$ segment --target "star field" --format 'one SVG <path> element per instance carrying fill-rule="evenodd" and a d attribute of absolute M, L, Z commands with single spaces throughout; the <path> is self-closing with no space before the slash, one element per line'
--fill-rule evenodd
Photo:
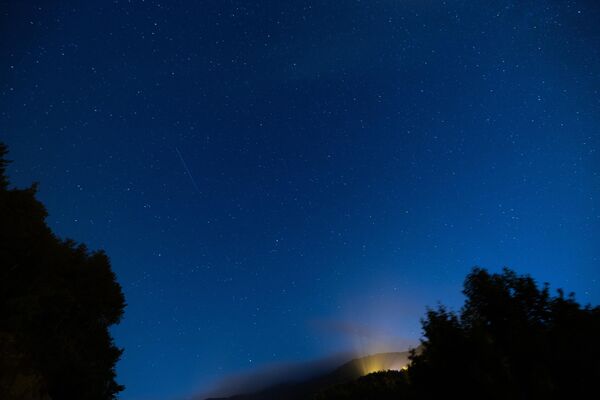
<path fill-rule="evenodd" d="M 332 327 L 348 323 L 377 331 L 378 343 L 416 343 L 420 335 L 419 317 L 438 301 L 457 307 L 462 279 L 474 264 L 496 271 L 505 265 L 576 294 L 581 303 L 600 302 L 600 161 L 598 151 L 600 144 L 600 4 L 594 1 L 242 1 L 133 1 L 45 3 L 24 1 L 0 4 L 0 139 L 10 146 L 9 177 L 18 187 L 40 181 L 38 198 L 49 208 L 48 224 L 59 234 L 107 251 L 128 302 L 124 320 L 114 331 L 116 342 L 126 350 L 118 367 L 118 382 L 125 384 L 124 400 L 184 398 L 205 389 L 225 376 L 282 362 L 302 362 L 353 349 L 355 337 Z"/>

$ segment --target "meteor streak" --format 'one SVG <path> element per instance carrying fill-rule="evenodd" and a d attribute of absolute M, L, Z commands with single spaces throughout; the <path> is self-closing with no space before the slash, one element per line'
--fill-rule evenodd
<path fill-rule="evenodd" d="M 199 195 L 203 195 L 193 176 L 184 159 L 182 155 L 177 147 L 175 147 L 175 150 L 183 166 L 193 185 L 195 189 Z"/>

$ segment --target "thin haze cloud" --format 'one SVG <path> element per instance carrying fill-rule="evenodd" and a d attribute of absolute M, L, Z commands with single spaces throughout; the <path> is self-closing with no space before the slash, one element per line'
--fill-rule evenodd
<path fill-rule="evenodd" d="M 280 384 L 286 382 L 300 382 L 314 377 L 326 372 L 330 371 L 353 358 L 355 354 L 349 353 L 341 353 L 310 361 L 302 362 L 280 362 L 267 365 L 261 368 L 237 374 L 232 374 L 224 378 L 208 390 L 200 392 L 188 398 L 192 400 L 202 400 L 207 398 L 229 396 L 241 393 L 250 393 L 255 392 L 270 386 Z"/>

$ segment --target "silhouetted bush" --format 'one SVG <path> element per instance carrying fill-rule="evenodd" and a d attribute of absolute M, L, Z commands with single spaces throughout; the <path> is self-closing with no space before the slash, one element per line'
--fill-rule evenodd
<path fill-rule="evenodd" d="M 9 183 L 5 173 L 7 148 L 0 142 L 0 399 L 85 399 L 100 400 L 113 399 L 123 387 L 116 383 L 114 367 L 122 351 L 114 345 L 108 327 L 120 321 L 125 304 L 121 288 L 112 272 L 108 258 L 103 252 L 89 252 L 86 247 L 71 240 L 62 240 L 56 237 L 45 223 L 46 209 L 35 197 L 36 186 L 26 189 L 9 188 Z"/>
<path fill-rule="evenodd" d="M 472 399 L 551 399 L 585 398 L 598 393 L 597 385 L 600 379 L 600 307 L 580 306 L 572 294 L 566 297 L 560 289 L 557 296 L 551 296 L 547 283 L 540 288 L 530 276 L 519 276 L 511 270 L 505 269 L 500 274 L 491 274 L 482 268 L 475 268 L 467 277 L 464 284 L 465 303 L 459 313 L 451 312 L 443 306 L 429 310 L 422 322 L 424 337 L 418 353 L 413 351 L 410 365 L 406 371 L 373 374 L 347 384 L 337 385 L 317 394 L 315 400 L 388 399 L 439 399 L 443 398 Z"/>
<path fill-rule="evenodd" d="M 600 308 L 582 307 L 576 302 L 573 293 L 566 298 L 560 289 L 557 296 L 550 296 L 547 283 L 540 289 L 531 277 L 518 275 L 506 268 L 499 274 L 491 274 L 480 268 L 475 268 L 466 278 L 463 291 L 467 300 L 458 315 L 440 307 L 436 310 L 429 310 L 423 322 L 424 336 L 422 353 L 412 356 L 412 364 L 407 373 L 414 391 L 426 397 L 454 394 L 466 397 L 483 396 L 490 399 L 543 398 L 571 398 L 595 392 L 597 381 L 600 377 Z"/>
<path fill-rule="evenodd" d="M 366 399 L 389 400 L 396 400 L 400 394 L 407 394 L 409 389 L 406 374 L 400 371 L 380 371 L 362 377 L 349 383 L 336 385 L 326 389 L 316 394 L 312 400 L 327 400 L 331 399 L 342 400 L 362 400 Z"/>

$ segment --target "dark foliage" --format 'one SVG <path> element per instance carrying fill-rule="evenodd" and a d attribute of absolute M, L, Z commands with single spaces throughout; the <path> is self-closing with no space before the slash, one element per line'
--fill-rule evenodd
<path fill-rule="evenodd" d="M 546 399 L 587 398 L 598 391 L 597 387 L 600 375 L 600 307 L 579 306 L 572 294 L 566 297 L 560 289 L 557 296 L 550 296 L 548 285 L 539 288 L 531 277 L 518 275 L 506 268 L 499 274 L 491 274 L 484 269 L 476 268 L 466 277 L 463 291 L 467 300 L 459 313 L 454 313 L 441 306 L 437 309 L 428 311 L 423 321 L 424 338 L 418 352 L 413 352 L 409 368 L 403 372 L 373 374 L 350 383 L 332 387 L 320 393 L 315 399 L 437 399 L 441 398 L 478 399 Z"/>
<path fill-rule="evenodd" d="M 389 400 L 397 400 L 399 395 L 409 393 L 409 389 L 406 374 L 400 371 L 380 371 L 362 377 L 349 383 L 333 386 L 318 393 L 311 400 L 328 400 L 332 399 L 341 400 L 362 400 L 366 399 Z"/>
<path fill-rule="evenodd" d="M 547 283 L 540 289 L 531 277 L 517 275 L 507 268 L 500 274 L 491 274 L 477 267 L 466 278 L 463 291 L 466 301 L 458 316 L 442 307 L 429 311 L 423 323 L 425 337 L 422 354 L 412 356 L 412 365 L 408 372 L 411 383 L 416 392 L 429 398 L 454 394 L 472 398 L 483 396 L 490 399 L 551 398 L 574 398 L 595 392 L 600 373 L 600 307 L 582 307 L 575 301 L 573 293 L 566 298 L 560 289 L 557 296 L 550 296 Z"/>
<path fill-rule="evenodd" d="M 100 400 L 113 399 L 123 387 L 116 383 L 114 367 L 122 352 L 113 342 L 108 328 L 120 321 L 125 304 L 121 288 L 112 272 L 108 258 L 103 252 L 89 252 L 85 246 L 70 240 L 61 240 L 54 235 L 45 223 L 46 209 L 35 197 L 36 187 L 21 189 L 11 189 L 5 173 L 7 148 L 0 142 L 0 399 L 83 399 Z"/>

